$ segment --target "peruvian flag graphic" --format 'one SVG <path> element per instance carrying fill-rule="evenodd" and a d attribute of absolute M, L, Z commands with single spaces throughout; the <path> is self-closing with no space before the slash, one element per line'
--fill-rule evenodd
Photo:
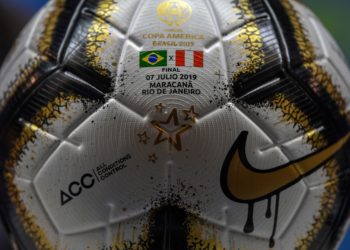
<path fill-rule="evenodd" d="M 176 66 L 179 67 L 203 67 L 203 51 L 199 51 L 183 50 L 176 50 Z"/>

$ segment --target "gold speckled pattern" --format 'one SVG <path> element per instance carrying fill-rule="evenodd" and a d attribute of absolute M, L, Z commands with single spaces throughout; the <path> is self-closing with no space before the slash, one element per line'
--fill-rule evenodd
<path fill-rule="evenodd" d="M 109 18 L 111 14 L 117 11 L 118 7 L 116 1 L 110 0 L 101 0 L 98 5 L 96 13 L 96 18 L 93 20 L 91 25 L 88 30 L 86 49 L 87 56 L 89 65 L 100 74 L 104 76 L 109 76 L 110 74 L 109 70 L 102 65 L 101 54 L 104 50 L 104 47 L 108 38 L 110 34 L 108 22 L 104 21 Z"/>
<path fill-rule="evenodd" d="M 41 56 L 37 56 L 37 57 L 30 59 L 25 63 L 23 67 L 19 66 L 19 72 L 16 76 L 14 81 L 10 83 L 10 85 L 9 86 L 0 99 L 0 110 L 2 110 L 5 106 L 15 94 L 19 88 L 23 90 L 26 89 L 32 85 L 35 84 L 37 79 L 33 77 L 33 73 L 37 70 L 41 62 L 45 61 L 47 57 Z"/>
<path fill-rule="evenodd" d="M 316 237 L 326 221 L 334 203 L 338 190 L 338 179 L 337 170 L 340 169 L 336 160 L 331 160 L 326 163 L 323 168 L 326 176 L 331 180 L 324 185 L 325 190 L 320 200 L 321 202 L 321 207 L 318 213 L 314 215 L 314 222 L 308 231 L 306 236 L 298 239 L 295 250 L 304 250 L 308 249 L 310 245 Z M 297 126 L 305 132 L 305 136 L 308 144 L 310 144 L 313 148 L 320 149 L 327 146 L 327 141 L 321 133 L 312 126 L 311 121 L 306 114 L 293 103 L 288 100 L 283 94 L 277 94 L 272 102 L 275 108 L 279 110 L 283 113 L 282 121 L 288 124 L 292 124 Z"/>
<path fill-rule="evenodd" d="M 43 22 L 44 29 L 39 39 L 37 47 L 40 54 L 37 56 L 28 60 L 24 65 L 19 67 L 19 71 L 16 76 L 14 81 L 10 83 L 8 88 L 0 99 L 0 109 L 1 111 L 19 89 L 24 90 L 37 83 L 37 79 L 33 77 L 33 73 L 37 70 L 40 64 L 48 60 L 48 51 L 52 43 L 53 36 L 55 31 L 59 16 L 64 9 L 65 0 L 55 0 L 52 5 L 52 10 L 48 13 L 46 18 Z"/>
<path fill-rule="evenodd" d="M 289 17 L 294 29 L 294 36 L 297 42 L 304 64 L 304 68 L 308 70 L 312 75 L 311 84 L 315 86 L 319 85 L 323 87 L 330 97 L 338 106 L 340 114 L 345 117 L 347 116 L 345 102 L 341 94 L 335 85 L 333 84 L 331 76 L 319 65 L 314 61 L 316 60 L 315 49 L 308 38 L 296 11 L 289 0 L 282 0 L 281 2 Z M 318 213 L 314 217 L 314 222 L 308 231 L 306 236 L 299 239 L 296 245 L 296 250 L 301 250 L 308 249 L 311 244 L 318 234 L 326 221 L 335 201 L 338 190 L 338 178 L 337 171 L 339 170 L 339 166 L 336 160 L 332 160 L 325 164 L 324 169 L 326 176 L 331 180 L 324 185 L 325 190 L 321 198 L 321 207 Z M 326 145 L 327 143 L 324 137 L 317 132 L 312 136 L 319 139 L 315 141 L 308 138 L 308 142 L 315 148 L 320 148 Z M 303 131 L 311 131 L 311 127 L 305 127 Z M 298 120 L 294 122 L 298 124 Z"/>
<path fill-rule="evenodd" d="M 225 249 L 222 245 L 221 241 L 218 236 L 219 235 L 217 231 L 213 225 L 208 225 L 200 220 L 198 217 L 192 216 L 187 219 L 188 221 L 188 234 L 187 239 L 188 249 L 195 250 L 205 250 L 203 249 L 212 250 L 225 250 Z M 205 233 L 203 228 L 209 228 L 210 233 L 206 232 L 208 231 L 207 229 Z"/>
<path fill-rule="evenodd" d="M 313 80 L 317 83 L 322 85 L 323 87 L 329 95 L 332 100 L 336 103 L 339 108 L 339 111 L 342 116 L 346 117 L 347 115 L 346 107 L 346 103 L 344 99 L 339 91 L 333 83 L 330 75 L 326 73 L 324 69 L 320 66 L 317 64 L 313 62 L 309 63 L 304 63 L 304 67 L 310 71 L 314 78 Z"/>
<path fill-rule="evenodd" d="M 265 54 L 262 49 L 263 49 L 263 43 L 261 33 L 256 21 L 252 21 L 240 28 L 238 37 L 231 42 L 234 44 L 238 44 L 243 45 L 245 53 L 246 59 L 237 66 L 237 70 L 234 74 L 232 79 L 235 81 L 239 80 L 242 76 L 256 73 L 263 66 L 265 62 Z M 245 20 L 250 19 L 256 19 L 253 11 L 248 0 L 239 0 L 236 8 L 240 14 L 241 18 Z"/>
<path fill-rule="evenodd" d="M 128 241 L 125 240 L 125 235 L 122 231 L 119 224 L 117 232 L 112 238 L 112 249 L 128 250 L 129 249 L 149 249 L 149 243 L 150 245 L 149 236 L 149 227 L 150 226 L 146 225 L 143 226 L 141 235 L 137 236 L 138 240 Z M 134 237 L 136 234 L 134 231 L 133 233 Z"/>
<path fill-rule="evenodd" d="M 118 224 L 117 227 L 116 233 L 112 235 L 112 240 L 110 245 L 106 246 L 105 242 L 99 242 L 95 245 L 89 245 L 85 248 L 83 249 L 90 250 L 105 250 L 109 249 L 118 250 L 146 250 L 150 249 L 150 244 L 151 242 L 149 238 L 149 224 L 146 224 L 142 226 L 141 234 L 139 236 L 137 233 L 135 228 L 133 229 L 132 236 L 133 236 L 131 241 L 129 240 L 125 240 L 125 235 L 126 235 L 125 231 L 123 231 L 121 224 Z M 65 248 L 69 249 L 68 247 Z"/>
<path fill-rule="evenodd" d="M 282 120 L 284 123 L 298 126 L 298 128 L 306 132 L 305 136 L 307 140 L 308 144 L 312 145 L 313 148 L 318 149 L 323 148 L 326 144 L 325 139 L 320 132 L 313 128 L 311 121 L 308 116 L 293 103 L 288 100 L 283 94 L 276 94 L 272 102 L 273 106 L 283 112 Z"/>
<path fill-rule="evenodd" d="M 65 0 L 55 0 L 52 5 L 52 10 L 48 13 L 46 18 L 44 21 L 44 29 L 41 35 L 40 39 L 38 43 L 38 49 L 41 54 L 47 54 L 52 43 L 53 37 L 59 17 L 62 12 L 64 9 L 65 4 Z"/>
<path fill-rule="evenodd" d="M 35 140 L 37 131 L 45 125 L 50 123 L 50 120 L 59 118 L 62 109 L 68 109 L 69 104 L 77 101 L 79 99 L 74 96 L 66 96 L 62 94 L 53 101 L 50 102 L 35 115 L 30 124 L 25 123 L 19 137 L 14 142 L 10 151 L 10 155 L 8 159 L 5 163 L 5 172 L 4 174 L 8 191 L 8 194 L 12 202 L 16 207 L 16 211 L 19 216 L 22 225 L 27 234 L 33 239 L 38 249 L 48 250 L 51 249 L 55 249 L 53 243 L 46 237 L 45 230 L 36 224 L 36 218 L 25 205 L 21 197 L 21 190 L 18 189 L 15 183 L 15 169 L 17 162 L 21 160 L 21 154 L 28 142 Z"/>
<path fill-rule="evenodd" d="M 304 65 L 303 63 L 304 68 L 308 70 L 311 73 L 312 77 L 310 84 L 314 85 L 315 87 L 320 86 L 327 92 L 330 97 L 337 105 L 339 109 L 340 114 L 345 117 L 347 116 L 346 107 L 345 101 L 340 92 L 334 84 L 331 77 L 324 68 L 316 63 L 316 58 L 315 49 L 312 43 L 307 36 L 302 24 L 299 19 L 298 14 L 292 5 L 288 0 L 283 0 L 281 2 L 287 13 L 293 26 L 294 30 L 294 37 L 298 45 L 300 53 L 303 59 Z"/>

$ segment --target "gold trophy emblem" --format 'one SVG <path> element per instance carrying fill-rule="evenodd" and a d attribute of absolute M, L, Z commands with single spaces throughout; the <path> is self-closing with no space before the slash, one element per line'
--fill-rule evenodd
<path fill-rule="evenodd" d="M 160 20 L 170 26 L 177 25 L 175 26 L 180 26 L 184 23 L 185 23 L 191 18 L 192 14 L 192 8 L 189 3 L 186 2 L 182 0 L 168 0 L 159 4 L 157 9 L 157 13 Z"/>

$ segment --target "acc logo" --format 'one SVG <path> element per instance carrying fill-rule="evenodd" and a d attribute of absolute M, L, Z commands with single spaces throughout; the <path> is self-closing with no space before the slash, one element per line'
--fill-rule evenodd
<path fill-rule="evenodd" d="M 80 181 L 75 181 L 71 182 L 68 186 L 67 192 L 60 190 L 61 202 L 61 206 L 63 206 L 74 199 L 74 198 L 79 196 L 82 193 L 83 189 L 89 189 L 93 187 L 95 183 L 95 179 L 92 174 L 88 173 L 83 175 L 80 179 Z"/>
<path fill-rule="evenodd" d="M 192 7 L 186 2 L 182 0 L 169 0 L 163 2 L 158 5 L 157 12 L 159 19 L 170 26 L 177 25 L 175 26 L 180 26 L 184 23 L 185 23 L 191 18 L 192 14 Z"/>

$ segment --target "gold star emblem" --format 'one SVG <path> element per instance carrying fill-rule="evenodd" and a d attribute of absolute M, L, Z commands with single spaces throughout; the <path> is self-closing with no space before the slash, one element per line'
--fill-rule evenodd
<path fill-rule="evenodd" d="M 162 103 L 159 104 L 155 106 L 157 112 L 162 113 L 165 107 Z"/>
<path fill-rule="evenodd" d="M 158 159 L 155 153 L 154 153 L 150 155 L 149 154 L 149 158 L 148 161 L 151 162 L 156 163 L 156 162 Z"/>
<path fill-rule="evenodd" d="M 183 150 L 182 149 L 181 135 L 192 127 L 191 125 L 185 124 L 180 125 L 178 117 L 177 109 L 175 108 L 174 108 L 165 122 L 159 121 L 152 121 L 153 126 L 159 133 L 154 143 L 154 145 L 160 144 L 161 143 L 168 140 L 170 149 L 173 147 L 179 151 Z"/>
<path fill-rule="evenodd" d="M 190 106 L 192 107 L 188 110 L 183 110 L 184 114 L 186 115 L 185 120 L 185 121 L 192 120 L 193 123 L 195 123 L 197 118 L 198 118 L 199 114 L 195 112 L 194 107 L 195 106 Z"/>
<path fill-rule="evenodd" d="M 146 130 L 144 133 L 140 134 L 138 134 L 140 144 L 141 143 L 147 144 L 148 140 L 151 138 L 149 137 L 148 136 Z"/>

